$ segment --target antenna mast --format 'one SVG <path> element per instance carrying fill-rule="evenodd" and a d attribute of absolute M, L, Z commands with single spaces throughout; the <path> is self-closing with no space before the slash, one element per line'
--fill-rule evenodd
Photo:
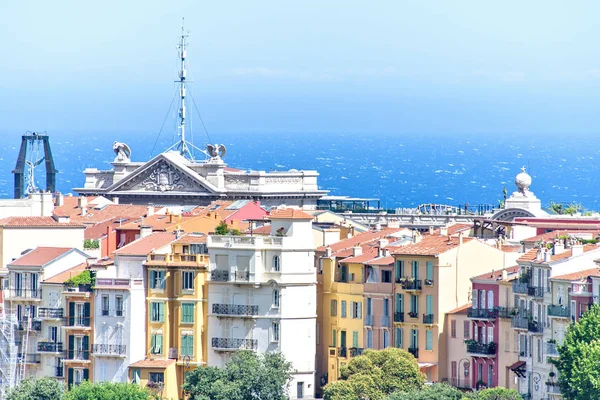
<path fill-rule="evenodd" d="M 185 47 L 186 43 L 186 39 L 189 35 L 186 34 L 184 28 L 184 18 L 182 18 L 182 28 L 180 40 L 178 46 L 180 63 L 179 80 L 180 101 L 179 116 L 179 132 L 180 140 L 177 146 L 177 148 L 182 156 L 186 157 L 186 156 L 193 160 L 193 157 L 187 143 L 185 136 L 186 132 L 185 128 L 186 120 L 186 105 L 185 101 L 186 95 L 186 76 L 185 61 L 187 56 Z"/>

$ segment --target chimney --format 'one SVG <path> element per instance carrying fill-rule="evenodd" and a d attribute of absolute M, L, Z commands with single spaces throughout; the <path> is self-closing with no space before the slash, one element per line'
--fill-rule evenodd
<path fill-rule="evenodd" d="M 388 257 L 390 256 L 390 252 L 389 248 L 384 248 L 383 251 L 383 255 L 384 257 Z"/>
<path fill-rule="evenodd" d="M 384 248 L 389 245 L 389 240 L 384 238 L 383 238 L 379 240 L 379 246 L 380 248 Z"/>
<path fill-rule="evenodd" d="M 58 193 L 56 197 L 56 206 L 59 207 L 63 206 L 64 204 L 64 195 L 62 193 Z"/>
<path fill-rule="evenodd" d="M 140 238 L 144 238 L 150 236 L 152 233 L 152 226 L 147 225 L 144 225 L 140 226 Z"/>
<path fill-rule="evenodd" d="M 119 204 L 119 197 L 113 197 L 112 202 L 115 204 Z"/>
<path fill-rule="evenodd" d="M 391 220 L 387 223 L 387 227 L 389 228 L 393 228 L 396 229 L 400 228 L 400 224 L 398 220 Z"/>
<path fill-rule="evenodd" d="M 152 204 L 150 204 L 147 206 L 147 210 L 146 215 L 147 217 L 155 215 L 154 214 L 154 208 Z"/>
<path fill-rule="evenodd" d="M 502 276 L 502 280 L 507 280 L 508 274 L 506 268 L 503 268 L 501 278 Z"/>
<path fill-rule="evenodd" d="M 579 242 L 575 244 L 573 244 L 572 249 L 572 257 L 579 256 L 583 254 L 584 253 L 583 248 L 584 246 Z"/>
<path fill-rule="evenodd" d="M 174 222 L 173 218 L 174 220 L 174 216 L 171 212 L 171 214 L 169 214 L 169 223 L 173 223 Z"/>
<path fill-rule="evenodd" d="M 325 251 L 325 256 L 327 257 L 331 257 L 332 255 L 332 251 L 331 247 L 328 246 Z"/>
<path fill-rule="evenodd" d="M 350 231 L 348 239 L 349 238 L 350 238 L 354 236 L 355 234 L 355 228 L 354 226 L 350 226 Z"/>
<path fill-rule="evenodd" d="M 416 229 L 412 231 L 412 236 L 413 242 L 414 244 L 418 243 L 422 240 L 422 236 L 420 232 Z"/>
<path fill-rule="evenodd" d="M 460 247 L 463 243 L 463 232 L 459 232 L 458 239 L 459 237 L 459 245 Z"/>
<path fill-rule="evenodd" d="M 564 243 L 562 239 L 556 239 L 554 243 L 554 248 L 553 246 L 554 254 L 559 254 L 565 251 L 565 247 Z"/>
<path fill-rule="evenodd" d="M 550 250 L 546 248 L 547 249 L 542 250 L 543 252 L 543 262 L 547 263 L 551 261 L 552 254 Z"/>
<path fill-rule="evenodd" d="M 429 235 L 433 235 L 434 231 L 434 227 L 433 226 L 429 226 Z"/>
<path fill-rule="evenodd" d="M 353 257 L 355 257 L 361 255 L 362 255 L 362 248 L 360 246 L 356 246 L 352 248 L 352 253 Z"/>
<path fill-rule="evenodd" d="M 81 207 L 81 216 L 86 216 L 87 214 L 87 205 L 86 207 L 85 205 Z"/>
<path fill-rule="evenodd" d="M 375 231 L 379 231 L 383 228 L 381 228 L 381 225 L 378 221 L 378 224 L 377 222 L 374 229 Z"/>
<path fill-rule="evenodd" d="M 445 226 L 440 228 L 440 236 L 448 236 L 448 228 Z"/>
<path fill-rule="evenodd" d="M 78 199 L 78 206 L 79 208 L 83 208 L 83 207 L 87 206 L 88 202 L 88 201 L 87 197 L 83 196 L 80 196 Z"/>

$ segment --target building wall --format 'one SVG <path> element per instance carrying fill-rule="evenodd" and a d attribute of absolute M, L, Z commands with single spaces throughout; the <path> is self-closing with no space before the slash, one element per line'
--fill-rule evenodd
<path fill-rule="evenodd" d="M 448 371 L 448 377 L 441 377 L 441 381 L 447 378 L 449 383 L 454 386 L 464 388 L 472 388 L 472 383 L 473 365 L 470 355 L 467 354 L 464 341 L 471 336 L 468 328 L 465 336 L 465 321 L 470 329 L 471 322 L 469 322 L 465 313 L 446 314 L 446 319 L 445 330 L 449 333 L 446 337 L 447 343 L 448 354 L 446 370 Z M 452 336 L 452 328 L 453 322 L 455 325 L 455 336 Z M 455 369 L 452 368 L 454 362 Z M 456 370 L 456 374 L 452 373 Z"/>

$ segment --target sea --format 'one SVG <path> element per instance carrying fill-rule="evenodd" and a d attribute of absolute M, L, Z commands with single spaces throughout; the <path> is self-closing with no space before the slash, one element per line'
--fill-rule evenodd
<path fill-rule="evenodd" d="M 484 204 L 499 205 L 505 186 L 509 194 L 515 191 L 514 179 L 523 166 L 532 177 L 531 189 L 546 208 L 551 203 L 579 203 L 587 210 L 600 211 L 600 154 L 596 139 L 569 135 L 559 136 L 503 134 L 494 135 L 454 134 L 302 133 L 259 134 L 255 133 L 212 133 L 210 137 L 197 135 L 193 142 L 202 149 L 207 142 L 223 144 L 228 148 L 224 161 L 231 167 L 250 170 L 283 171 L 291 169 L 318 170 L 319 186 L 334 195 L 379 198 L 384 209 L 410 208 L 429 203 L 455 206 Z M 169 147 L 175 138 L 153 133 L 89 133 L 81 134 L 48 132 L 56 167 L 60 172 L 57 177 L 57 189 L 63 193 L 73 193 L 72 188 L 84 186 L 84 168 L 108 169 L 114 156 L 112 145 L 114 141 L 126 142 L 132 150 L 132 161 L 146 161 Z M 0 197 L 11 198 L 13 193 L 13 177 L 11 172 L 15 165 L 21 140 L 20 133 L 5 133 L 0 148 Z M 38 187 L 44 187 L 43 167 L 35 176 Z M 32 160 L 42 158 L 42 148 L 32 151 Z M 198 153 L 197 158 L 202 159 L 203 155 Z"/>

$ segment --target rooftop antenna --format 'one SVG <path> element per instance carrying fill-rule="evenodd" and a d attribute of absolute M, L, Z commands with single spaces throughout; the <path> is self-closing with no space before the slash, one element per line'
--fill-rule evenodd
<path fill-rule="evenodd" d="M 182 24 L 180 41 L 178 45 L 180 63 L 179 80 L 180 101 L 179 116 L 179 131 L 180 140 L 177 146 L 177 148 L 182 156 L 189 156 L 190 159 L 193 159 L 190 149 L 188 147 L 185 136 L 186 110 L 186 106 L 185 102 L 186 92 L 185 82 L 186 76 L 185 61 L 187 56 L 185 47 L 186 43 L 186 39 L 189 35 L 185 33 L 184 24 L 184 19 L 182 16 Z"/>

